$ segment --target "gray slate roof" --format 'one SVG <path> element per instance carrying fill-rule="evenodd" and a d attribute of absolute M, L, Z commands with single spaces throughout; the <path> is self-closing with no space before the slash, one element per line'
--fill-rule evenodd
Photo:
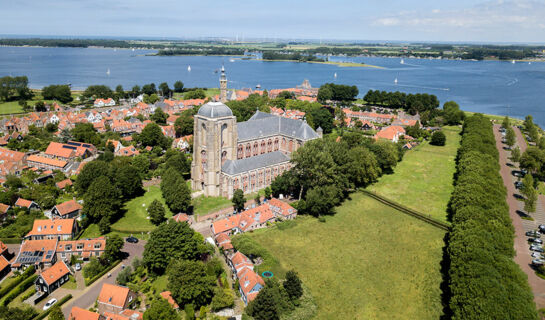
<path fill-rule="evenodd" d="M 230 175 L 234 175 L 269 166 L 284 162 L 289 161 L 289 157 L 280 151 L 274 151 L 276 152 L 267 153 L 252 157 L 236 160 L 227 160 L 222 166 L 222 172 Z"/>
<path fill-rule="evenodd" d="M 238 140 L 241 141 L 249 140 L 280 134 L 287 136 L 304 140 L 308 140 L 317 138 L 320 136 L 305 122 L 300 120 L 290 119 L 258 111 L 247 121 L 239 123 L 237 124 L 238 130 Z"/>

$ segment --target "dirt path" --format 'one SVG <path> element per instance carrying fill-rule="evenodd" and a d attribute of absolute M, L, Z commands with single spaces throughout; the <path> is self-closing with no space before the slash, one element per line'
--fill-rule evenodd
<path fill-rule="evenodd" d="M 515 239 L 514 246 L 516 253 L 514 260 L 527 275 L 529 283 L 534 295 L 534 300 L 539 308 L 545 307 L 545 279 L 542 279 L 537 276 L 531 266 L 531 262 L 532 258 L 530 254 L 529 247 L 525 233 L 528 230 L 536 228 L 536 221 L 545 220 L 545 213 L 542 206 L 543 202 L 538 203 L 539 210 L 532 215 L 535 221 L 522 220 L 516 210 L 522 211 L 523 204 L 515 196 L 518 192 L 513 183 L 517 180 L 512 174 L 512 170 L 516 169 L 516 167 L 511 167 L 506 164 L 511 162 L 508 160 L 509 152 L 503 149 L 504 146 L 501 141 L 502 136 L 499 130 L 500 126 L 495 124 L 494 129 L 497 148 L 499 152 L 500 172 L 507 190 L 507 202 L 509 206 L 509 211 L 515 232 Z M 522 153 L 526 148 L 526 144 L 519 129 L 515 127 L 515 132 L 517 136 L 517 142 Z"/>

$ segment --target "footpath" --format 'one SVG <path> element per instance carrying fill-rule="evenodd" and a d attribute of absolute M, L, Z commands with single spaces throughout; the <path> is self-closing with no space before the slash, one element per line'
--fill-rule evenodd
<path fill-rule="evenodd" d="M 526 220 L 521 218 L 524 214 L 522 201 L 518 200 L 521 196 L 513 184 L 519 179 L 513 175 L 513 171 L 520 169 L 509 160 L 510 152 L 504 149 L 504 145 L 502 142 L 502 136 L 499 130 L 501 125 L 494 125 L 494 133 L 496 140 L 496 145 L 499 152 L 500 169 L 500 173 L 507 191 L 507 202 L 509 206 L 509 212 L 515 232 L 515 236 L 514 247 L 516 252 L 514 260 L 528 277 L 528 281 L 534 295 L 534 299 L 538 309 L 545 307 L 545 280 L 537 276 L 531 265 L 532 258 L 525 232 L 531 230 L 536 230 L 539 224 L 545 224 L 545 202 L 543 197 L 538 198 L 537 208 L 536 212 L 530 215 L 535 221 Z M 515 127 L 513 127 L 517 136 L 517 143 L 522 153 L 526 148 L 526 143 L 519 129 Z"/>

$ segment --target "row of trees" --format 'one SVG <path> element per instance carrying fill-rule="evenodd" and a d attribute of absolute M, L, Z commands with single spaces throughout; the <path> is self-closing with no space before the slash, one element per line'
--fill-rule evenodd
<path fill-rule="evenodd" d="M 69 85 L 50 85 L 43 88 L 42 89 L 42 95 L 44 99 L 49 100 L 57 100 L 61 102 L 62 103 L 68 103 L 72 101 L 73 101 L 73 99 L 71 95 L 71 90 Z"/>
<path fill-rule="evenodd" d="M 327 83 L 320 86 L 318 93 L 317 98 L 321 103 L 325 103 L 327 101 L 354 101 L 359 93 L 359 89 L 355 86 L 341 85 L 331 83 Z"/>
<path fill-rule="evenodd" d="M 157 86 L 153 83 L 146 84 L 141 87 L 137 85 L 133 86 L 130 91 L 125 91 L 122 85 L 117 85 L 114 92 L 110 87 L 103 85 L 94 85 L 88 86 L 82 94 L 82 99 L 85 100 L 102 98 L 103 99 L 112 98 L 116 100 L 125 99 L 131 97 L 135 97 L 141 94 L 143 94 L 149 97 L 158 94 L 165 97 L 170 97 L 175 92 L 179 93 L 184 92 L 184 85 L 182 81 L 176 81 L 171 89 L 166 81 Z M 45 88 L 54 87 L 60 87 L 60 85 L 57 86 L 53 85 Z M 56 100 L 66 103 L 60 99 Z M 64 97 L 65 93 L 61 96 Z"/>
<path fill-rule="evenodd" d="M 317 216 L 330 214 L 334 213 L 334 207 L 347 196 L 348 191 L 358 187 L 364 187 L 376 181 L 383 172 L 391 172 L 401 159 L 403 152 L 400 146 L 388 141 L 375 141 L 365 138 L 357 133 L 345 132 L 340 142 L 336 142 L 334 138 L 319 139 L 308 142 L 292 154 L 292 163 L 294 167 L 276 178 L 271 185 L 271 190 L 276 197 L 280 194 L 289 195 L 300 199 L 298 206 L 300 212 Z"/>
<path fill-rule="evenodd" d="M 481 319 L 485 318 L 508 319 L 538 319 L 533 298 L 526 276 L 515 263 L 513 259 L 515 253 L 513 247 L 514 232 L 509 215 L 509 209 L 506 202 L 506 192 L 499 171 L 498 153 L 490 121 L 479 113 L 465 120 L 461 146 L 459 150 L 455 186 L 449 205 L 452 227 L 449 237 L 446 261 L 451 264 L 448 272 L 450 297 L 449 306 L 453 319 Z"/>
<path fill-rule="evenodd" d="M 25 76 L 20 76 L 12 77 L 10 76 L 0 77 L 0 101 L 25 100 L 30 99 L 33 95 L 31 91 L 28 87 L 28 78 Z"/>
<path fill-rule="evenodd" d="M 364 97 L 365 101 L 372 104 L 379 104 L 386 107 L 397 109 L 403 109 L 412 114 L 421 113 L 438 108 L 440 104 L 438 99 L 435 95 L 427 94 L 407 94 L 399 91 L 393 92 L 374 90 L 369 90 Z"/>

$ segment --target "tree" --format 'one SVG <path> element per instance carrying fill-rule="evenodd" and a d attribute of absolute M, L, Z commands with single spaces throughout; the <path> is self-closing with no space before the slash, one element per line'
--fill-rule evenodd
<path fill-rule="evenodd" d="M 56 305 L 58 306 L 53 306 L 48 316 L 48 319 L 51 320 L 64 320 L 64 316 L 61 310 L 60 306 Z"/>
<path fill-rule="evenodd" d="M 162 203 L 156 199 L 149 205 L 148 209 L 148 213 L 150 217 L 150 221 L 155 225 L 159 225 L 161 223 L 165 220 L 165 210 Z"/>
<path fill-rule="evenodd" d="M 256 205 L 260 205 L 261 203 L 261 197 L 259 193 L 257 193 L 254 199 L 254 201 Z"/>
<path fill-rule="evenodd" d="M 124 241 L 119 235 L 115 234 L 113 235 L 108 237 L 104 253 L 104 258 L 109 261 L 112 262 L 116 260 L 121 258 L 121 250 L 124 245 Z"/>
<path fill-rule="evenodd" d="M 143 102 L 147 103 L 148 104 L 155 104 L 158 100 L 159 102 L 159 96 L 158 98 L 157 94 L 154 93 L 150 95 L 144 94 Z"/>
<path fill-rule="evenodd" d="M 235 211 L 240 212 L 244 210 L 244 205 L 245 207 L 246 200 L 244 196 L 244 192 L 240 189 L 236 189 L 233 194 L 232 202 L 234 207 Z"/>
<path fill-rule="evenodd" d="M 230 290 L 218 287 L 214 287 L 214 296 L 211 302 L 210 306 L 213 311 L 218 311 L 225 308 L 229 308 L 233 306 L 234 304 L 234 298 Z"/>
<path fill-rule="evenodd" d="M 144 154 L 140 154 L 132 158 L 131 165 L 138 171 L 140 178 L 140 179 L 144 179 L 150 167 L 150 161 L 148 157 Z"/>
<path fill-rule="evenodd" d="M 201 261 L 179 260 L 174 260 L 167 270 L 168 278 L 168 283 L 167 287 L 171 292 L 172 296 L 179 305 L 193 304 L 197 307 L 207 305 L 211 300 L 213 296 L 213 289 L 215 285 L 215 282 L 214 278 L 206 274 L 205 266 Z"/>
<path fill-rule="evenodd" d="M 265 199 L 270 200 L 271 198 L 272 192 L 270 187 L 268 185 L 264 190 L 264 195 Z"/>
<path fill-rule="evenodd" d="M 123 198 L 128 199 L 135 197 L 143 192 L 143 187 L 142 180 L 139 173 L 138 169 L 130 165 L 123 165 L 118 167 L 115 174 L 115 185 L 120 191 Z"/>
<path fill-rule="evenodd" d="M 399 157 L 398 149 L 394 143 L 387 141 L 382 141 L 380 140 L 370 145 L 369 146 L 370 151 L 374 153 L 377 161 L 379 165 L 383 172 L 390 172 L 394 169 L 397 164 Z"/>
<path fill-rule="evenodd" d="M 538 195 L 536 190 L 534 186 L 534 180 L 532 175 L 533 174 L 529 173 L 524 176 L 523 180 L 521 192 L 525 197 L 524 202 L 524 210 L 529 213 L 535 212 L 536 208 L 536 204 Z"/>
<path fill-rule="evenodd" d="M 462 111 L 457 103 L 453 101 L 448 101 L 443 105 L 444 117 L 447 124 L 452 125 L 457 125 L 461 123 L 464 119 L 466 114 Z"/>
<path fill-rule="evenodd" d="M 340 202 L 341 197 L 342 199 L 341 190 L 335 185 L 319 185 L 309 190 L 303 203 L 300 202 L 301 207 L 302 211 L 310 214 L 316 217 L 323 215 L 330 215 L 335 213 L 335 208 Z"/>
<path fill-rule="evenodd" d="M 521 156 L 519 147 L 518 146 L 511 150 L 511 158 L 510 156 L 511 161 L 515 162 L 516 163 L 520 162 L 520 158 Z"/>
<path fill-rule="evenodd" d="M 88 143 L 96 145 L 100 144 L 101 139 L 97 132 L 92 123 L 77 123 L 73 129 L 71 130 L 71 134 L 76 141 Z"/>
<path fill-rule="evenodd" d="M 515 144 L 516 140 L 516 136 L 514 131 L 512 127 L 508 127 L 506 130 L 506 134 L 505 138 L 506 140 L 506 144 L 511 148 Z"/>
<path fill-rule="evenodd" d="M 381 173 L 380 168 L 374 154 L 369 151 L 369 149 L 359 146 L 349 150 L 347 155 L 348 159 L 348 162 L 346 166 L 346 171 L 351 180 L 354 184 L 355 187 L 364 187 L 376 181 Z"/>
<path fill-rule="evenodd" d="M 509 126 L 510 128 L 510 122 L 508 116 L 505 116 L 502 123 L 502 128 L 507 129 Z"/>
<path fill-rule="evenodd" d="M 169 97 L 171 94 L 172 90 L 171 90 L 166 82 L 164 82 L 159 85 L 159 91 L 160 91 L 162 96 L 165 97 Z"/>
<path fill-rule="evenodd" d="M 524 152 L 521 156 L 520 161 L 520 167 L 527 170 L 531 173 L 537 173 L 542 167 L 544 163 L 545 159 L 545 151 L 539 149 L 539 148 L 533 146 L 529 146 Z"/>
<path fill-rule="evenodd" d="M 142 88 L 141 92 L 149 96 L 149 95 L 156 94 L 156 91 L 157 93 L 156 87 L 154 83 L 149 83 L 151 84 L 145 84 Z"/>
<path fill-rule="evenodd" d="M 178 80 L 174 84 L 174 92 L 179 93 L 183 92 L 184 88 L 184 86 L 183 82 Z"/>
<path fill-rule="evenodd" d="M 154 300 L 149 308 L 144 312 L 143 319 L 146 320 L 181 320 L 180 316 L 171 306 L 168 301 L 162 298 Z"/>
<path fill-rule="evenodd" d="M 36 112 L 46 112 L 47 110 L 47 108 L 44 102 L 43 101 L 39 101 L 35 103 L 34 107 Z"/>
<path fill-rule="evenodd" d="M 191 260 L 197 259 L 203 253 L 199 250 L 200 244 L 199 240 L 195 236 L 195 232 L 191 229 L 187 223 L 183 223 L 168 221 L 159 225 L 151 234 L 150 239 L 147 243 L 143 254 L 144 262 L 151 272 L 158 274 L 163 274 L 166 267 L 172 260 L 178 260 L 182 259 Z"/>
<path fill-rule="evenodd" d="M 175 127 L 176 134 L 178 137 L 193 134 L 193 130 L 194 122 L 193 117 L 189 114 L 184 112 L 181 116 L 177 118 L 174 124 L 174 129 Z"/>
<path fill-rule="evenodd" d="M 284 283 L 283 282 L 283 286 L 287 293 L 289 297 L 293 300 L 297 299 L 301 297 L 303 293 L 303 289 L 301 284 L 301 280 L 299 278 L 297 274 L 294 270 L 291 270 L 286 273 L 286 279 Z"/>
<path fill-rule="evenodd" d="M 166 121 L 168 117 L 168 113 L 167 115 L 161 108 L 156 108 L 150 119 L 159 124 L 166 124 Z"/>
<path fill-rule="evenodd" d="M 192 304 L 188 304 L 184 306 L 185 320 L 194 320 L 195 318 L 195 314 L 194 307 Z"/>
<path fill-rule="evenodd" d="M 444 146 L 446 142 L 446 138 L 445 134 L 441 131 L 436 131 L 432 134 L 430 143 L 431 145 L 440 146 Z"/>
<path fill-rule="evenodd" d="M 114 98 L 114 93 L 108 86 L 102 85 L 90 85 L 92 86 L 88 86 L 81 96 L 84 99 L 101 99 Z"/>
<path fill-rule="evenodd" d="M 320 127 L 323 129 L 323 133 L 326 134 L 331 133 L 333 128 L 333 117 L 329 111 L 327 109 L 323 108 L 320 108 L 316 109 L 312 109 L 310 112 L 310 116 L 312 120 L 313 128 L 314 129 L 318 129 L 316 128 Z"/>
<path fill-rule="evenodd" d="M 141 94 L 141 90 L 140 86 L 136 85 L 134 86 L 133 86 L 130 92 L 131 96 L 135 97 L 140 95 Z"/>
<path fill-rule="evenodd" d="M 206 94 L 204 90 L 202 89 L 197 89 L 185 93 L 184 95 L 184 99 L 204 99 L 206 98 Z"/>
<path fill-rule="evenodd" d="M 97 178 L 101 176 L 105 176 L 109 177 L 111 175 L 110 166 L 107 162 L 99 161 L 95 160 L 88 163 L 82 168 L 80 173 L 77 177 L 75 184 L 75 188 L 80 195 L 84 195 L 89 187 Z"/>
<path fill-rule="evenodd" d="M 71 91 L 69 85 L 49 85 L 51 86 L 47 86 L 42 89 L 42 95 L 45 100 L 57 100 L 63 103 L 67 103 L 72 101 L 73 99 L 71 95 Z"/>
<path fill-rule="evenodd" d="M 271 291 L 264 287 L 258 294 L 256 298 L 251 303 L 251 316 L 256 320 L 275 320 L 279 319 L 279 313 L 277 309 L 276 302 L 273 295 Z"/>
<path fill-rule="evenodd" d="M 132 270 L 131 266 L 128 266 L 126 267 L 118 273 L 118 275 L 116 278 L 116 282 L 119 284 L 124 286 L 131 281 L 132 275 Z"/>
<path fill-rule="evenodd" d="M 121 192 L 114 186 L 109 178 L 105 176 L 100 176 L 92 182 L 84 196 L 83 213 L 92 221 L 98 221 L 106 218 L 105 222 L 110 222 L 112 217 L 118 214 L 121 207 Z"/>
<path fill-rule="evenodd" d="M 137 140 L 145 146 L 159 146 L 164 149 L 168 149 L 168 139 L 164 136 L 160 127 L 155 123 L 149 123 L 142 131 L 137 137 Z"/>

